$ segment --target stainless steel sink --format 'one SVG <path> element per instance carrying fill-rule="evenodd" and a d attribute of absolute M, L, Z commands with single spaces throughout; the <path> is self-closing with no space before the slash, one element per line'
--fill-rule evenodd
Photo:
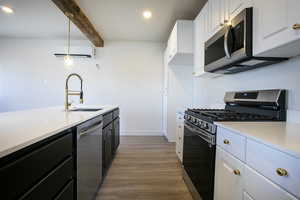
<path fill-rule="evenodd" d="M 96 112 L 102 110 L 102 108 L 73 108 L 75 109 L 71 109 L 68 111 L 75 112 Z"/>

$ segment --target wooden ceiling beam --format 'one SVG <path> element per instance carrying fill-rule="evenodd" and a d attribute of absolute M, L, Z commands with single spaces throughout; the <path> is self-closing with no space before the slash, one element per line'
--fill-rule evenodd
<path fill-rule="evenodd" d="M 85 14 L 83 12 L 78 5 L 74 0 L 52 0 L 53 3 L 71 20 L 81 31 L 95 46 L 96 47 L 104 47 L 104 42 L 102 38 L 96 30 Z"/>

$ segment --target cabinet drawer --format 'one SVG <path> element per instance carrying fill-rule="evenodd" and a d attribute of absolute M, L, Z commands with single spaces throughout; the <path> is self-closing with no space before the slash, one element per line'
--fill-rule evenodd
<path fill-rule="evenodd" d="M 68 183 L 66 187 L 65 185 L 65 187 L 55 199 L 56 200 L 73 200 L 74 198 L 74 186 L 73 181 L 72 181 Z"/>
<path fill-rule="evenodd" d="M 233 133 L 230 131 L 229 130 L 218 127 L 217 134 L 217 144 L 225 150 L 237 157 L 239 159 L 243 161 L 245 161 L 245 154 L 246 142 L 246 138 L 237 134 Z"/>
<path fill-rule="evenodd" d="M 274 200 L 297 200 L 297 198 L 296 198 L 281 188 L 252 169 L 246 166 L 245 171 L 245 189 L 247 192 L 253 199 L 258 200 L 269 200 L 267 199 Z"/>
<path fill-rule="evenodd" d="M 39 199 L 48 200 L 52 200 L 66 184 L 67 183 L 72 179 L 73 173 L 73 159 L 70 157 L 60 165 L 53 171 L 47 176 L 29 192 L 22 198 L 19 200 L 34 200 Z"/>
<path fill-rule="evenodd" d="M 5 166 L 0 169 L 0 180 L 6 180 L 0 182 L 1 194 L 1 198 L 6 200 L 15 199 L 21 196 L 26 192 L 56 167 L 65 159 L 71 155 L 72 155 L 72 134 L 68 134 L 34 151 L 11 163 Z"/>
<path fill-rule="evenodd" d="M 112 122 L 113 118 L 113 112 L 112 112 L 105 114 L 103 117 L 103 127 L 107 126 L 108 124 Z"/>
<path fill-rule="evenodd" d="M 217 147 L 216 152 L 216 158 L 215 181 L 215 186 L 214 190 L 215 196 L 215 200 L 241 200 L 243 196 L 244 181 L 245 175 L 244 171 L 245 165 L 239 160 L 226 151 L 224 151 L 219 147 Z"/>
<path fill-rule="evenodd" d="M 116 119 L 119 115 L 119 109 L 117 109 L 113 111 L 113 119 Z"/>
<path fill-rule="evenodd" d="M 256 170 L 263 175 L 287 190 L 298 197 L 300 197 L 300 189 L 299 191 L 300 185 L 300 159 L 298 159 L 285 153 L 279 151 L 262 144 L 256 142 L 252 140 L 248 139 L 247 142 L 247 164 Z M 281 169 L 286 170 L 279 173 L 277 169 Z M 286 171 L 287 175 L 282 174 Z"/>

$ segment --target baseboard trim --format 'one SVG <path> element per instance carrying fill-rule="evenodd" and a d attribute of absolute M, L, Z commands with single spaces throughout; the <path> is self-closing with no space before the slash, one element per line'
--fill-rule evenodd
<path fill-rule="evenodd" d="M 130 131 L 124 130 L 126 131 L 120 131 L 120 134 L 123 136 L 164 136 L 164 132 L 162 131 L 158 131 L 142 130 L 134 130 Z"/>

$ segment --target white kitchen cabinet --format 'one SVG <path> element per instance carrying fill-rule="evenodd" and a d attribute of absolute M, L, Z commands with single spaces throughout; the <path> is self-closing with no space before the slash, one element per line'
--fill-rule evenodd
<path fill-rule="evenodd" d="M 247 157 L 247 165 L 248 165 L 269 179 L 273 182 L 279 185 L 286 190 L 300 197 L 300 190 L 299 192 L 300 184 L 300 159 L 282 152 L 269 147 L 253 140 L 247 139 L 247 149 L 246 153 Z M 281 173 L 287 173 L 285 174 L 279 174 Z"/>
<path fill-rule="evenodd" d="M 209 38 L 209 32 L 208 34 L 209 28 L 209 3 L 206 3 L 194 21 L 194 37 L 195 41 L 194 48 L 194 68 L 193 75 L 199 77 L 215 77 L 220 76 L 222 75 L 206 72 L 204 71 L 205 61 L 205 43 Z"/>
<path fill-rule="evenodd" d="M 300 24 L 300 4 L 299 0 L 276 0 L 276 2 L 273 0 L 253 0 L 254 12 L 253 14 L 254 18 L 254 55 L 267 56 L 290 57 L 295 56 L 300 54 L 300 29 L 294 28 L 293 29 L 294 25 Z"/>
<path fill-rule="evenodd" d="M 170 35 L 168 42 L 168 64 L 171 65 L 193 65 L 193 50 L 194 38 L 193 21 L 189 20 L 178 20 L 174 26 L 174 27 Z"/>
<path fill-rule="evenodd" d="M 216 160 L 215 179 L 214 200 L 240 200 L 243 198 L 244 168 L 245 167 L 243 163 L 225 151 L 224 151 L 219 147 L 217 147 L 216 154 Z"/>
<path fill-rule="evenodd" d="M 182 113 L 178 113 L 176 118 L 177 123 L 176 124 L 176 154 L 177 154 L 180 161 L 182 162 L 183 156 L 183 148 L 184 132 L 184 117 Z"/>
<path fill-rule="evenodd" d="M 208 35 L 207 33 L 208 29 L 207 30 L 208 24 L 208 13 L 209 9 L 208 4 L 207 2 L 206 4 L 202 9 L 198 16 L 196 18 L 194 22 L 194 36 L 195 40 L 194 51 L 194 75 L 196 76 L 200 76 L 204 74 L 205 56 L 205 43 L 207 39 Z"/>
<path fill-rule="evenodd" d="M 274 148 L 255 141 L 246 135 L 242 135 L 223 127 L 218 127 L 217 136 L 216 164 L 215 177 L 215 200 L 233 200 L 237 199 L 250 200 L 265 200 L 269 199 L 276 200 L 296 200 L 300 197 L 299 186 L 300 173 L 299 172 L 300 161 L 298 157 L 284 153 Z M 233 172 L 236 168 L 240 171 L 240 175 L 235 177 Z M 241 154 L 238 153 L 240 150 Z"/>
<path fill-rule="evenodd" d="M 229 20 L 228 4 L 228 0 L 209 0 L 209 23 L 209 36 L 211 36 L 213 35 L 221 29 Z"/>
<path fill-rule="evenodd" d="M 248 7 L 251 7 L 253 5 L 253 1 L 251 0 L 228 0 L 228 6 L 229 18 L 230 20 L 234 18 L 237 15 L 244 9 Z"/>
<path fill-rule="evenodd" d="M 263 176 L 261 175 L 251 168 L 247 166 L 245 169 L 245 190 L 253 199 L 254 200 L 265 200 L 269 199 L 276 200 L 297 200 L 297 198 L 287 192 Z"/>

